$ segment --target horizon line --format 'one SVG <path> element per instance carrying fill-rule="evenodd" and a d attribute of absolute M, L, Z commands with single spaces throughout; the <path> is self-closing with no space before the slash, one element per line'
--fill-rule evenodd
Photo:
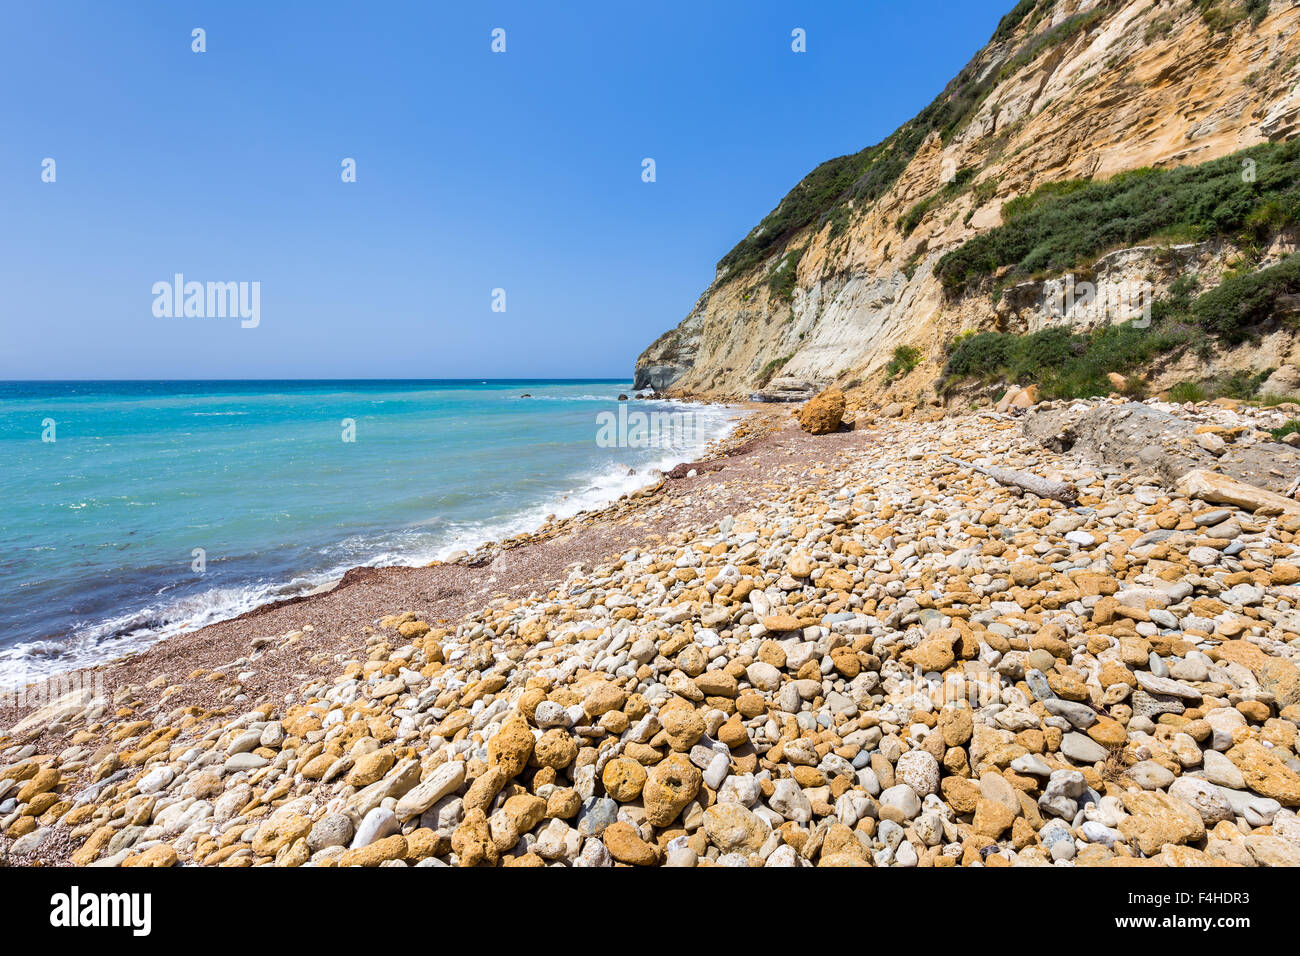
<path fill-rule="evenodd" d="M 334 377 L 220 378 L 103 378 L 52 378 L 0 379 L 0 384 L 90 384 L 113 383 L 169 383 L 214 382 L 243 383 L 266 382 L 499 382 L 524 381 L 598 381 L 621 382 L 634 380 L 629 376 L 570 376 L 548 377 L 526 376 L 490 377 L 481 376 L 416 378 L 408 377 L 369 377 L 340 376 Z"/>

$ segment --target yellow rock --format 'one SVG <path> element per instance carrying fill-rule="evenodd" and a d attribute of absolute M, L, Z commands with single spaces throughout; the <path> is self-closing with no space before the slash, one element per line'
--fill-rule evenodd
<path fill-rule="evenodd" d="M 351 866 L 374 867 L 386 861 L 403 859 L 407 856 L 408 850 L 406 838 L 399 833 L 374 842 L 366 846 L 345 851 L 338 859 L 338 866 Z"/>
<path fill-rule="evenodd" d="M 621 803 L 631 802 L 641 796 L 647 777 L 646 769 L 639 763 L 624 756 L 608 761 L 603 770 L 601 778 L 608 796 Z"/>
<path fill-rule="evenodd" d="M 636 866 L 652 866 L 658 863 L 658 850 L 643 840 L 632 825 L 623 821 L 618 821 L 605 828 L 602 838 L 611 856 L 617 861 Z"/>

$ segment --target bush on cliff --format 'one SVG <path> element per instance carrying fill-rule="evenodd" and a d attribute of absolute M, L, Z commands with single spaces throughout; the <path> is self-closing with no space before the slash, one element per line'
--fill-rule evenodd
<path fill-rule="evenodd" d="M 1104 12 L 1119 5 L 1120 0 L 1102 0 L 1095 8 L 1027 38 L 1018 48 L 1011 49 L 999 70 L 977 57 L 971 60 L 926 108 L 877 145 L 824 162 L 802 179 L 760 223 L 716 264 L 731 277 L 743 274 L 783 248 L 800 230 L 815 223 L 820 230 L 829 221 L 837 235 L 845 223 L 850 202 L 857 211 L 875 202 L 893 186 L 929 136 L 937 131 L 946 143 L 972 118 L 999 82 L 1037 57 L 1044 49 L 1064 42 L 1094 27 Z M 1030 26 L 1052 6 L 1045 2 L 1020 4 L 1000 23 L 998 40 L 1009 38 L 1025 18 L 1035 14 Z"/>
<path fill-rule="evenodd" d="M 1010 279 L 1067 270 L 1092 261 L 1108 250 L 1134 245 L 1157 236 L 1173 236 L 1193 240 L 1232 236 L 1253 242 L 1300 220 L 1300 140 L 1281 144 L 1266 144 L 1203 164 L 1167 170 L 1138 169 L 1102 182 L 1048 184 L 1029 196 L 1007 203 L 1003 225 L 973 238 L 941 258 L 935 269 L 947 291 L 952 294 L 1008 265 Z"/>
<path fill-rule="evenodd" d="M 1234 344 L 1252 336 L 1280 310 L 1282 297 L 1300 293 L 1300 254 L 1293 254 L 1274 266 L 1259 271 L 1231 277 L 1200 297 L 1192 308 L 1198 322 L 1205 330 Z"/>
<path fill-rule="evenodd" d="M 1102 327 L 1087 333 L 1073 333 L 1068 327 L 1053 327 L 1029 334 L 987 332 L 961 339 L 954 345 L 944 372 L 949 381 L 966 378 L 1003 379 L 1021 383 L 1036 382 L 1044 398 L 1077 398 L 1108 394 L 1115 389 L 1107 377 L 1109 373 L 1130 374 L 1160 355 L 1194 342 L 1196 331 L 1176 322 L 1162 328 L 1147 328 L 1128 322 Z"/>

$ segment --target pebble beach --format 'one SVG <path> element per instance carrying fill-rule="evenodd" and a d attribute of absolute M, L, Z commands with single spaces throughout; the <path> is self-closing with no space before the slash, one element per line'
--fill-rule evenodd
<path fill-rule="evenodd" d="M 608 505 L 427 568 L 359 568 L 332 591 L 264 608 L 65 679 L 73 689 L 33 706 L 20 694 L 0 708 L 0 857 L 12 864 L 119 866 L 628 866 L 833 867 L 1300 866 L 1300 504 L 1254 474 L 1250 484 L 1205 468 L 1174 482 L 1154 456 L 1104 457 L 1050 439 L 1070 416 L 1151 409 L 1187 424 L 1190 459 L 1278 461 L 1292 450 L 1267 434 L 1283 413 L 1225 402 L 1188 406 L 1103 400 L 953 415 L 901 409 L 822 436 L 806 433 L 783 408 L 753 413 L 713 455 Z M 1045 499 L 985 474 L 990 466 L 1070 486 L 1071 501 Z"/>

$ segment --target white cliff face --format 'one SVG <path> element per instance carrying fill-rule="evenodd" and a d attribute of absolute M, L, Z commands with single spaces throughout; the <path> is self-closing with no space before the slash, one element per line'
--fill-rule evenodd
<path fill-rule="evenodd" d="M 1229 33 L 1213 33 L 1192 4 L 1150 4 L 1148 0 L 1044 0 L 1044 7 L 1019 25 L 1010 37 L 987 47 L 971 62 L 972 76 L 998 80 L 970 116 L 945 142 L 936 131 L 924 140 L 891 187 L 874 202 L 856 201 L 837 236 L 833 222 L 812 223 L 748 272 L 716 279 L 682 323 L 655 342 L 637 361 L 638 383 L 685 393 L 733 396 L 749 394 L 775 374 L 846 386 L 858 383 L 871 400 L 886 396 L 883 370 L 898 345 L 916 346 L 925 358 L 918 372 L 888 387 L 912 390 L 934 379 L 943 365 L 945 343 L 962 331 L 994 329 L 1030 331 L 1060 322 L 1096 323 L 1092 313 L 1051 314 L 1052 289 L 1009 289 L 1010 302 L 995 301 L 988 293 L 948 299 L 933 271 L 942 255 L 1001 222 L 1002 205 L 1046 183 L 1068 179 L 1106 178 L 1130 169 L 1201 163 L 1250 146 L 1295 135 L 1300 122 L 1296 59 L 1300 52 L 1300 7 L 1274 0 L 1268 19 L 1255 28 L 1247 21 Z M 1104 257 L 1093 267 L 1099 296 L 1149 271 L 1157 291 L 1177 274 L 1152 263 L 1152 251 L 1140 249 Z M 767 278 L 786 250 L 804 247 L 792 300 L 772 292 Z M 976 171 L 968 186 L 949 197 L 941 192 L 947 175 L 970 169 Z M 1204 268 L 1231 256 L 1232 249 L 1187 251 Z M 901 222 L 918 203 L 939 195 L 908 235 Z M 1040 43 L 1046 30 L 1081 25 L 1064 42 Z"/>

